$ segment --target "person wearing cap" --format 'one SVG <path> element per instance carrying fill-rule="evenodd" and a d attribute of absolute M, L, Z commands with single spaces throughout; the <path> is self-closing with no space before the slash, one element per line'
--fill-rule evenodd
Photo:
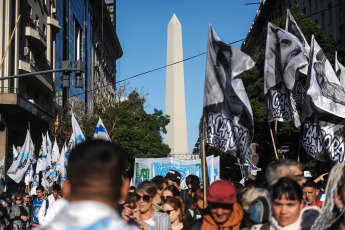
<path fill-rule="evenodd" d="M 237 203 L 236 196 L 236 190 L 234 186 L 229 182 L 225 180 L 219 180 L 212 183 L 208 190 L 207 195 L 208 208 L 205 210 L 205 214 L 202 219 L 197 220 L 193 225 L 192 230 L 211 230 L 215 229 L 230 230 L 238 230 L 240 226 L 241 221 L 243 217 L 243 210 L 241 206 Z"/>
<path fill-rule="evenodd" d="M 181 179 L 181 174 L 175 170 L 169 170 L 165 177 L 167 181 L 168 185 L 173 185 L 181 191 L 180 185 Z"/>

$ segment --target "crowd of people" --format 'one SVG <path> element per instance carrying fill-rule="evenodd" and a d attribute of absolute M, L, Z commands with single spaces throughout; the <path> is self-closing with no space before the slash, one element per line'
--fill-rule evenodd
<path fill-rule="evenodd" d="M 252 181 L 247 181 L 246 185 L 234 184 L 224 179 L 213 182 L 207 189 L 206 194 L 198 176 L 192 175 L 187 176 L 185 180 L 188 189 L 182 190 L 180 186 L 181 174 L 177 171 L 171 170 L 164 176 L 155 176 L 151 181 L 142 181 L 135 187 L 130 185 L 129 180 L 123 178 L 125 166 L 125 152 L 119 147 L 103 140 L 91 140 L 82 143 L 72 150 L 68 158 L 67 179 L 62 186 L 55 184 L 49 196 L 42 186 L 36 188 L 36 197 L 32 198 L 27 194 L 18 194 L 1 199 L 0 215 L 1 219 L 1 229 L 89 229 L 131 229 L 162 230 L 169 229 L 176 230 L 185 229 L 198 230 L 213 229 L 232 230 L 241 229 L 256 230 L 260 229 L 289 230 L 325 229 L 334 230 L 345 229 L 345 163 L 336 164 L 331 171 L 316 178 L 312 178 L 309 172 L 302 172 L 302 166 L 294 160 L 282 159 L 270 163 L 265 170 L 266 183 L 256 183 Z"/>

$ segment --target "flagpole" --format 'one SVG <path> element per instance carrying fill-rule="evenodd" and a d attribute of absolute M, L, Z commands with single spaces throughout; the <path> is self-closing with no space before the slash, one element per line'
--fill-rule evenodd
<path fill-rule="evenodd" d="M 275 132 L 274 139 L 276 142 L 277 132 L 277 120 L 275 120 Z"/>
<path fill-rule="evenodd" d="M 275 153 L 276 160 L 280 159 L 278 157 L 278 156 L 275 143 L 272 130 L 271 125 L 269 122 L 269 127 L 271 136 L 274 149 Z"/>
<path fill-rule="evenodd" d="M 203 192 L 204 198 L 204 202 L 203 205 L 205 210 L 206 208 L 206 191 L 207 185 L 206 178 L 207 180 L 206 175 L 206 159 L 205 154 L 206 156 L 205 151 L 205 142 L 203 138 L 202 141 L 202 145 L 203 143 L 202 147 L 203 155 L 202 153 L 203 161 L 203 166 L 202 164 L 203 170 L 203 183 L 204 187 Z"/>

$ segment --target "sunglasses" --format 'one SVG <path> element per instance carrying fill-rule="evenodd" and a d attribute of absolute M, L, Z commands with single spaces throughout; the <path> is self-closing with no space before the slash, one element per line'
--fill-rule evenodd
<path fill-rule="evenodd" d="M 169 216 L 171 212 L 176 211 L 174 209 L 172 210 L 163 211 L 161 212 L 168 214 Z"/>
<path fill-rule="evenodd" d="M 161 200 L 163 201 L 167 199 L 173 197 L 171 196 L 161 196 Z"/>
<path fill-rule="evenodd" d="M 145 202 L 149 202 L 151 197 L 153 196 L 147 195 L 143 195 L 143 196 L 136 194 L 135 195 L 135 196 L 138 202 L 139 201 L 142 199 L 144 203 Z"/>
<path fill-rule="evenodd" d="M 21 201 L 20 197 L 19 199 L 15 199 L 18 201 Z"/>

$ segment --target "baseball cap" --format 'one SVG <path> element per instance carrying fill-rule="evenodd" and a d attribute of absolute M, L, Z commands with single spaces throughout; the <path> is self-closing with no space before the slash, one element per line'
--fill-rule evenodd
<path fill-rule="evenodd" d="M 181 178 L 181 174 L 178 172 L 174 170 L 169 170 L 165 177 L 168 180 L 170 180 L 177 183 L 179 186 L 180 184 Z"/>
<path fill-rule="evenodd" d="M 224 180 L 220 180 L 213 182 L 210 186 L 207 193 L 207 201 L 210 202 L 232 204 L 236 202 L 236 190 L 234 186 L 228 181 Z"/>
<path fill-rule="evenodd" d="M 305 178 L 312 178 L 312 175 L 310 171 L 304 171 L 303 173 Z"/>

